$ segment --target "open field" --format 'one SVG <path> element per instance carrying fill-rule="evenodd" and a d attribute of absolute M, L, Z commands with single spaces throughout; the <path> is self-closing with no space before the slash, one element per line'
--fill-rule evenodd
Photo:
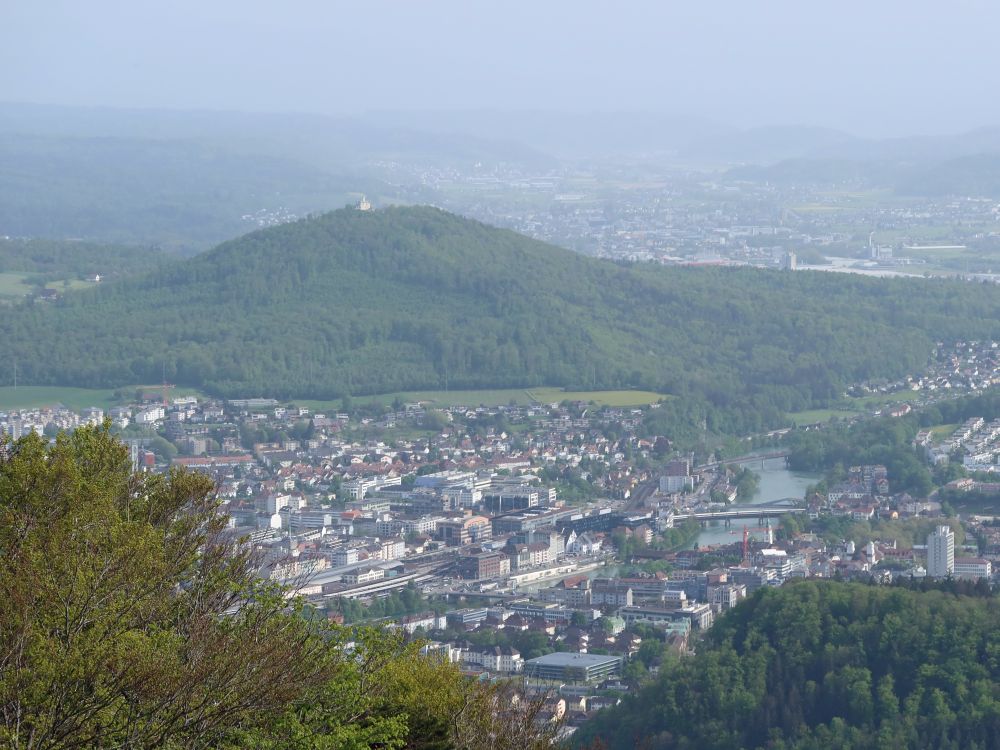
<path fill-rule="evenodd" d="M 648 405 L 667 396 L 646 391 L 566 391 L 556 388 L 538 388 L 530 390 L 512 389 L 458 391 L 426 391 L 391 393 L 368 396 L 357 396 L 352 399 L 355 404 L 375 403 L 390 406 L 396 398 L 406 402 L 424 402 L 431 406 L 442 408 L 450 406 L 492 406 L 505 405 L 512 401 L 523 406 L 535 400 L 546 403 L 570 400 L 593 401 L 601 405 L 626 407 Z M 128 401 L 136 390 L 157 390 L 161 386 L 155 385 L 133 385 L 115 389 L 94 389 L 47 386 L 19 386 L 16 390 L 11 386 L 0 387 L 0 409 L 34 408 L 62 404 L 75 410 L 91 406 L 106 408 Z M 316 410 L 337 411 L 343 406 L 341 400 L 323 401 L 303 399 L 293 399 L 295 404 Z M 193 388 L 175 387 L 170 390 L 170 399 L 190 394 L 205 398 L 205 394 Z M 116 392 L 123 394 L 126 398 L 116 398 Z"/>
<path fill-rule="evenodd" d="M 852 397 L 841 400 L 835 408 L 809 410 L 788 413 L 787 417 L 797 425 L 803 425 L 827 422 L 832 418 L 848 419 L 856 416 L 868 414 L 874 410 L 917 398 L 920 394 L 907 390 L 886 394 L 877 394 L 861 397 Z"/>
<path fill-rule="evenodd" d="M 797 206 L 792 206 L 789 210 L 799 213 L 814 213 L 833 212 L 846 210 L 849 206 L 841 206 L 813 203 L 811 204 L 805 204 Z"/>
<path fill-rule="evenodd" d="M 61 404 L 73 410 L 78 410 L 88 407 L 108 408 L 128 402 L 137 389 L 154 390 L 161 386 L 129 386 L 118 389 L 96 389 L 50 386 L 19 386 L 15 389 L 11 386 L 0 387 L 0 410 L 49 407 Z M 194 388 L 177 387 L 170 390 L 170 398 L 188 395 L 205 396 Z M 126 398 L 117 398 L 116 393 L 125 394 Z"/>
<path fill-rule="evenodd" d="M 919 398 L 922 394 L 909 390 L 902 390 L 891 393 L 877 394 L 861 397 L 853 397 L 849 399 L 851 406 L 860 409 L 868 410 L 878 408 L 890 404 L 894 404 Z"/>
<path fill-rule="evenodd" d="M 77 410 L 92 406 L 102 408 L 108 408 L 118 403 L 114 389 L 93 389 L 62 387 L 34 386 L 0 387 L 0 409 L 16 409 L 46 407 L 62 404 L 72 409 Z"/>
<path fill-rule="evenodd" d="M 649 405 L 669 396 L 648 391 L 619 390 L 615 391 L 566 391 L 556 388 L 535 388 L 527 391 L 529 397 L 542 403 L 558 402 L 564 400 L 582 401 L 587 402 L 593 401 L 601 406 L 624 407 Z"/>
<path fill-rule="evenodd" d="M 15 272 L 0 273 L 0 298 L 7 299 L 15 299 L 23 297 L 32 290 L 32 286 L 25 281 L 31 274 Z"/>
<path fill-rule="evenodd" d="M 88 281 L 81 279 L 70 279 L 72 280 L 50 282 L 46 284 L 46 288 L 52 289 L 58 292 L 70 291 L 91 288 L 97 285 L 97 283 Z"/>
<path fill-rule="evenodd" d="M 895 202 L 901 201 L 890 189 L 852 190 L 821 190 L 816 192 L 817 196 L 835 201 L 848 201 L 855 205 L 874 205 L 888 201 Z"/>
<path fill-rule="evenodd" d="M 0 274 L 0 300 L 11 302 L 23 298 L 33 291 L 35 287 L 29 280 L 37 274 L 18 272 L 5 272 Z M 70 279 L 65 281 L 61 280 L 48 282 L 45 286 L 60 293 L 94 287 L 96 283 L 80 279 Z"/>
<path fill-rule="evenodd" d="M 625 390 L 617 391 L 567 391 L 557 388 L 543 388 L 452 391 L 425 391 L 403 392 L 364 396 L 356 396 L 352 399 L 355 404 L 377 403 L 383 405 L 391 405 L 397 398 L 404 402 L 421 402 L 431 406 L 441 408 L 453 406 L 496 406 L 508 404 L 512 401 L 520 405 L 526 405 L 534 401 L 549 403 L 567 400 L 593 401 L 600 405 L 623 407 L 648 405 L 668 396 L 651 392 Z M 318 410 L 338 410 L 342 404 L 341 400 L 323 401 L 295 399 L 294 404 Z"/>
<path fill-rule="evenodd" d="M 930 429 L 932 436 L 932 441 L 936 444 L 941 442 L 952 434 L 959 426 L 956 422 L 955 424 L 948 424 L 938 425 Z"/>
<path fill-rule="evenodd" d="M 863 413 L 858 411 L 850 410 L 818 409 L 788 413 L 787 417 L 797 425 L 807 425 L 827 422 L 835 417 L 841 419 L 848 419 Z"/>
<path fill-rule="evenodd" d="M 528 404 L 530 400 L 523 389 L 467 391 L 428 391 L 398 392 L 382 394 L 354 396 L 351 400 L 357 405 L 368 404 L 391 405 L 397 398 L 404 403 L 423 402 L 433 406 L 444 407 L 462 405 L 474 406 L 507 404 L 512 400 L 519 404 Z M 318 411 L 339 411 L 342 407 L 342 399 L 328 400 L 293 399 L 294 404 Z"/>

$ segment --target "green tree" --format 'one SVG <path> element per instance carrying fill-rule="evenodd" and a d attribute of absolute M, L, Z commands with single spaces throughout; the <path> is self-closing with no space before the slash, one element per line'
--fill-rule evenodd
<path fill-rule="evenodd" d="M 132 473 L 127 450 L 106 428 L 86 427 L 48 443 L 32 433 L 19 441 L 0 440 L 0 639 L 0 748 L 32 748 L 269 748 L 377 750 L 478 750 L 487 741 L 500 750 L 552 747 L 554 724 L 537 721 L 541 704 L 535 699 L 514 700 L 507 687 L 465 680 L 455 665 L 420 656 L 417 645 L 383 629 L 326 626 L 325 619 L 277 586 L 258 577 L 260 561 L 250 546 L 229 534 L 225 517 L 220 515 L 212 481 L 204 475 L 176 470 L 166 475 Z M 417 591 L 403 591 L 392 604 L 403 611 L 422 605 Z"/>
<path fill-rule="evenodd" d="M 0 548 L 5 552 L 0 581 L 0 745 L 16 748 L 199 746 L 220 738 L 234 725 L 273 716 L 322 676 L 324 644 L 274 587 L 256 577 L 258 564 L 251 550 L 225 534 L 225 520 L 218 515 L 212 483 L 206 476 L 174 471 L 170 475 L 132 474 L 127 449 L 102 428 L 87 427 L 59 437 L 51 448 L 33 434 L 0 448 Z"/>
<path fill-rule="evenodd" d="M 175 445 L 171 442 L 162 437 L 157 435 L 150 440 L 148 444 L 149 449 L 162 461 L 170 461 L 177 455 L 178 451 Z"/>

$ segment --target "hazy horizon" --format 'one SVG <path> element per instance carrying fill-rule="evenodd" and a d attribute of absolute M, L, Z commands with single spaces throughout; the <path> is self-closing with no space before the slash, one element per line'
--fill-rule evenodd
<path fill-rule="evenodd" d="M 207 7 L 185 0 L 166 9 L 106 1 L 80 5 L 63 1 L 6 8 L 0 43 L 0 101 L 91 107 L 363 116 L 379 112 L 447 114 L 457 112 L 643 113 L 700 118 L 739 128 L 793 125 L 828 127 L 861 136 L 880 137 L 956 133 L 1000 123 L 1000 103 L 984 95 L 1000 67 L 1000 55 L 990 37 L 1000 16 L 1000 8 L 981 1 L 943 5 L 927 2 L 840 3 L 821 6 L 783 1 L 763 5 L 728 2 L 708 8 L 636 3 L 612 11 L 595 2 L 516 3 L 490 7 L 445 0 L 428 5 L 402 5 L 380 0 L 364 4 L 301 2 L 280 8 L 262 3 L 213 2 Z"/>

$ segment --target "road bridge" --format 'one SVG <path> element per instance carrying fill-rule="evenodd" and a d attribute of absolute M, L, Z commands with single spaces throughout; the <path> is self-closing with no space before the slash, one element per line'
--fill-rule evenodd
<path fill-rule="evenodd" d="M 773 505 L 735 506 L 723 510 L 673 514 L 673 524 L 691 519 L 701 522 L 722 521 L 728 521 L 740 519 L 763 519 L 798 512 L 802 509 L 789 505 Z"/>
<path fill-rule="evenodd" d="M 700 470 L 716 468 L 722 466 L 735 465 L 739 465 L 743 466 L 760 464 L 762 468 L 767 460 L 782 458 L 787 458 L 791 453 L 787 450 L 780 450 L 766 453 L 747 455 L 719 461 L 710 462 L 696 467 L 695 470 Z"/>

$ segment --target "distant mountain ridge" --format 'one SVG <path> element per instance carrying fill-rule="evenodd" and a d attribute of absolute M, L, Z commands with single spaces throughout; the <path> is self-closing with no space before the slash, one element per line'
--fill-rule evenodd
<path fill-rule="evenodd" d="M 287 213 L 299 215 L 350 202 L 355 192 L 385 189 L 379 181 L 354 175 L 329 173 L 283 157 L 245 154 L 202 141 L 124 137 L 78 137 L 0 133 L 0 235 L 56 239 L 79 238 L 100 242 L 157 245 L 188 255 L 253 229 L 256 215 Z"/>

